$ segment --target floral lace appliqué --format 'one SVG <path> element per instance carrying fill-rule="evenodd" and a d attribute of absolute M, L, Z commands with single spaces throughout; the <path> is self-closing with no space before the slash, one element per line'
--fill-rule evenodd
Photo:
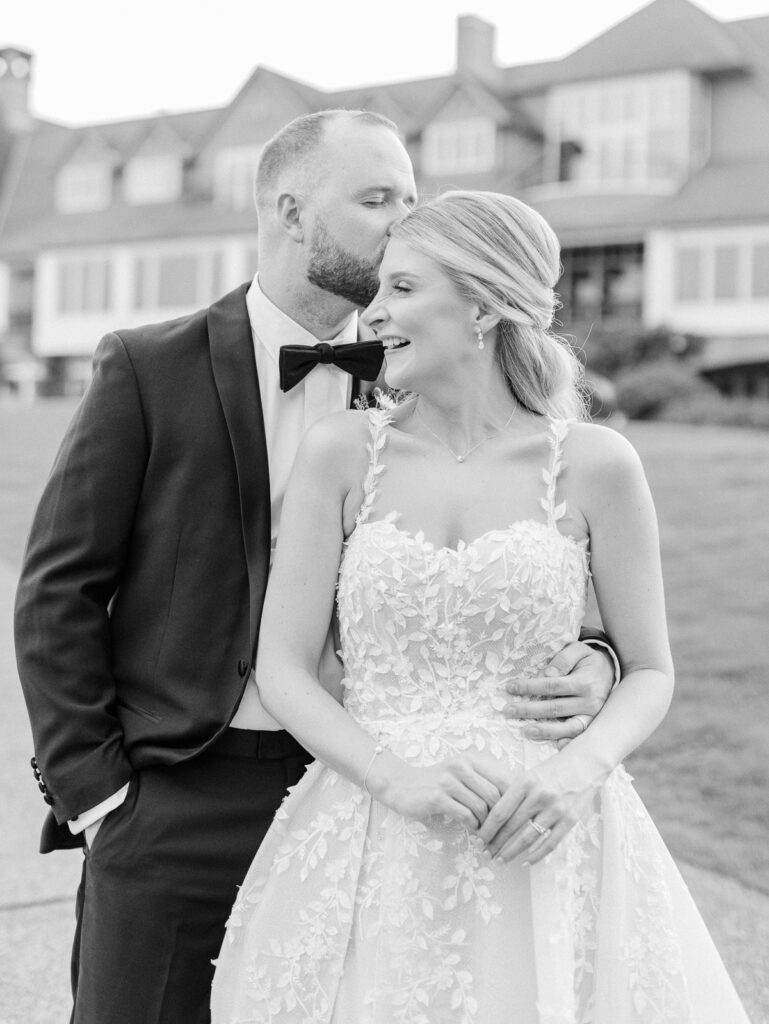
<path fill-rule="evenodd" d="M 492 862 L 475 836 L 451 820 L 409 821 L 370 799 L 359 787 L 316 762 L 287 799 L 252 866 L 232 911 L 214 985 L 214 1024 L 565 1024 L 692 1024 L 660 842 L 623 769 L 614 772 L 589 813 L 546 860 L 531 869 Z M 345 547 L 338 582 L 338 607 L 347 712 L 406 762 L 425 766 L 456 754 L 494 757 L 516 773 L 555 755 L 554 744 L 527 741 L 520 724 L 503 715 L 509 679 L 538 675 L 555 652 L 579 635 L 589 572 L 587 546 L 558 531 L 568 509 L 556 496 L 567 423 L 550 424 L 552 459 L 544 471 L 543 520 L 516 522 L 456 548 L 438 548 L 399 528 L 396 515 L 371 519 L 391 415 L 382 409 L 370 412 L 369 466 L 356 527 Z"/>

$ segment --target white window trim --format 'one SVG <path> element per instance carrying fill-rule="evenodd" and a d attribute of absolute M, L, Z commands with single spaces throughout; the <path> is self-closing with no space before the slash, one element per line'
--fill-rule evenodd
<path fill-rule="evenodd" d="M 134 156 L 126 165 L 123 177 L 123 196 L 126 202 L 137 205 L 171 202 L 181 197 L 182 189 L 183 165 L 181 156 L 174 154 L 149 154 Z"/>
<path fill-rule="evenodd" d="M 264 147 L 260 145 L 239 146 L 223 148 L 215 154 L 213 162 L 213 196 L 216 203 L 227 208 L 236 210 L 249 209 L 254 206 L 254 189 L 257 167 Z"/>
<path fill-rule="evenodd" d="M 545 187 L 552 193 L 577 193 L 601 191 L 636 192 L 640 190 L 663 193 L 673 191 L 688 174 L 692 158 L 691 145 L 693 92 L 694 84 L 691 74 L 684 71 L 673 71 L 578 83 L 555 87 L 548 93 L 545 118 L 546 138 L 545 170 L 548 180 Z M 577 141 L 582 131 L 578 120 L 564 126 L 564 108 L 591 105 L 595 108 L 609 91 L 636 90 L 636 115 L 629 120 L 624 117 L 602 123 L 594 110 L 590 116 L 584 115 L 587 137 L 593 141 L 612 140 L 619 144 L 634 137 L 639 147 L 639 173 L 628 176 L 605 176 L 600 173 L 584 175 L 565 182 L 558 181 L 561 144 L 566 141 Z M 652 91 L 666 85 L 670 88 L 682 88 L 680 98 L 683 121 L 677 128 L 681 139 L 683 161 L 680 172 L 669 177 L 652 177 L 650 173 L 650 138 L 654 128 L 672 122 L 656 120 L 652 105 Z"/>
<path fill-rule="evenodd" d="M 132 311 L 144 313 L 148 311 L 189 310 L 205 306 L 217 298 L 221 285 L 225 252 L 222 248 L 196 247 L 189 248 L 175 247 L 158 249 L 138 249 L 132 252 L 130 303 Z M 160 303 L 160 264 L 162 260 L 175 259 L 181 257 L 195 260 L 194 296 L 187 302 L 176 304 Z M 137 276 L 140 272 L 145 274 L 142 302 L 137 301 Z"/>
<path fill-rule="evenodd" d="M 425 174 L 432 175 L 448 173 L 480 173 L 493 170 L 496 159 L 496 124 L 491 118 L 478 117 L 444 121 L 436 121 L 425 128 L 422 143 L 422 169 Z M 476 152 L 461 156 L 458 151 L 462 142 L 473 141 Z M 454 148 L 454 152 L 448 158 L 441 152 L 441 148 L 447 146 Z"/>
<path fill-rule="evenodd" d="M 108 161 L 100 160 L 84 161 L 68 163 L 59 172 L 56 182 L 56 206 L 60 213 L 72 213 L 96 211 L 107 208 L 111 204 L 113 184 L 112 180 L 113 172 L 112 164 Z"/>
<path fill-rule="evenodd" d="M 59 257 L 56 262 L 56 287 L 55 306 L 57 315 L 63 317 L 78 317 L 103 314 L 111 309 L 113 302 L 114 279 L 115 273 L 112 259 L 107 255 L 90 254 L 86 255 L 67 254 Z M 66 309 L 62 289 L 63 279 L 66 272 L 74 273 L 77 277 L 79 294 L 74 305 Z M 96 268 L 99 272 L 97 276 L 87 280 L 88 268 Z M 104 300 L 93 303 L 89 300 L 98 294 Z"/>
<path fill-rule="evenodd" d="M 769 225 L 739 228 L 680 230 L 672 234 L 673 268 L 672 304 L 674 309 L 686 311 L 704 304 L 722 309 L 732 306 L 736 307 L 769 305 L 769 297 L 753 296 L 753 251 L 756 246 L 769 244 Z M 701 253 L 700 295 L 695 299 L 681 299 L 677 297 L 678 279 L 677 252 L 683 248 L 698 248 Z M 737 294 L 734 298 L 719 298 L 715 296 L 716 249 L 724 246 L 732 246 L 738 249 Z"/>

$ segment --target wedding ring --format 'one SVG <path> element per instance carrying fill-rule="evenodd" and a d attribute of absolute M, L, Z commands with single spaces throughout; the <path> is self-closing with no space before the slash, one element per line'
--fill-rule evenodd
<path fill-rule="evenodd" d="M 544 837 L 550 834 L 550 830 L 543 827 L 538 823 L 530 818 L 527 823 L 542 837 Z"/>
<path fill-rule="evenodd" d="M 582 727 L 581 732 L 585 731 L 590 721 L 590 716 L 583 714 L 574 716 L 575 720 L 580 722 Z"/>

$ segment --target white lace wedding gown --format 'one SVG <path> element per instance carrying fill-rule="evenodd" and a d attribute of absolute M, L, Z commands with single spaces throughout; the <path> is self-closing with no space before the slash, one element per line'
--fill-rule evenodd
<path fill-rule="evenodd" d="M 545 861 L 530 868 L 491 862 L 476 837 L 442 817 L 426 825 L 405 819 L 369 798 L 361 788 L 316 761 L 286 799 L 239 890 L 218 962 L 212 997 L 213 1024 L 663 1024 L 746 1024 L 747 1019 L 690 895 L 622 766 L 613 772 L 588 814 Z M 543 473 L 542 520 L 518 521 L 453 549 L 436 547 L 398 527 L 396 514 L 370 521 L 389 419 L 387 411 L 369 412 L 372 436 L 365 500 L 344 552 L 337 589 L 348 713 L 387 747 L 412 764 L 428 765 L 454 754 L 486 751 L 520 771 L 555 755 L 554 745 L 529 741 L 500 711 L 504 682 L 516 676 L 537 675 L 552 655 L 580 632 L 589 569 L 587 546 L 558 531 L 566 507 L 555 502 L 565 422 L 551 422 L 552 459 Z"/>

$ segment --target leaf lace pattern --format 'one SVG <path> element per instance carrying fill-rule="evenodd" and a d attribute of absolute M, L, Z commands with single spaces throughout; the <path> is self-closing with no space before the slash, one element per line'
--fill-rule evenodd
<path fill-rule="evenodd" d="M 215 1024 L 694 1024 L 671 894 L 683 885 L 623 767 L 613 773 L 586 816 L 546 860 L 530 869 L 491 862 L 474 836 L 448 818 L 411 822 L 372 800 L 362 789 L 316 761 L 286 799 L 238 893 L 218 962 L 212 1004 Z M 552 655 L 580 633 L 589 571 L 587 545 L 560 532 L 557 525 L 569 512 L 556 498 L 567 422 L 550 424 L 551 463 L 544 471 L 543 519 L 516 522 L 453 548 L 439 548 L 397 527 L 397 514 L 371 520 L 390 414 L 380 409 L 370 411 L 369 465 L 355 529 L 346 544 L 339 573 L 338 604 L 347 712 L 378 740 L 410 763 L 427 766 L 451 755 L 481 752 L 523 771 L 555 755 L 554 744 L 527 741 L 519 724 L 503 716 L 506 680 L 539 674 Z M 688 929 L 698 940 L 705 930 L 698 918 Z"/>

